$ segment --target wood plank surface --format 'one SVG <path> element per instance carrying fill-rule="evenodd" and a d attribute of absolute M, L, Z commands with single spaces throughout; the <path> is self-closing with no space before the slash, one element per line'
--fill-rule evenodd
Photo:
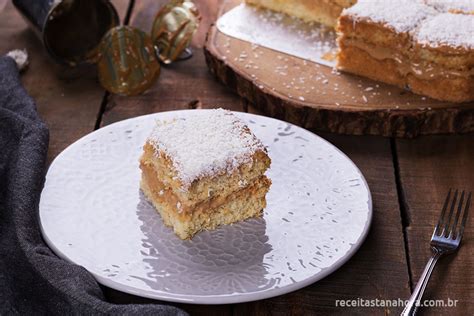
<path fill-rule="evenodd" d="M 22 81 L 27 91 L 36 101 L 38 111 L 47 124 L 50 130 L 50 142 L 48 156 L 49 162 L 66 147 L 77 139 L 94 130 L 98 113 L 104 96 L 104 91 L 98 84 L 95 67 L 88 67 L 72 69 L 65 68 L 55 63 L 47 54 L 36 34 L 31 30 L 9 0 L 7 5 L 0 14 L 0 54 L 4 54 L 13 49 L 21 49 L 26 48 L 29 54 L 30 65 L 22 76 Z M 120 16 L 124 17 L 128 7 L 128 0 L 114 0 L 113 2 Z"/>
<path fill-rule="evenodd" d="M 436 136 L 422 137 L 415 140 L 397 140 L 398 165 L 406 215 L 408 249 L 413 282 L 415 285 L 418 280 L 430 255 L 429 242 L 435 225 L 437 221 L 447 193 L 450 188 L 456 188 L 474 191 L 474 134 L 458 136 Z M 426 299 L 458 300 L 457 308 L 432 308 L 428 311 L 424 309 L 419 310 L 425 315 L 438 314 L 461 315 L 472 315 L 474 311 L 474 275 L 473 271 L 474 263 L 474 207 L 471 207 L 470 216 L 467 223 L 462 245 L 457 254 L 441 259 L 435 269 L 426 293 Z"/>

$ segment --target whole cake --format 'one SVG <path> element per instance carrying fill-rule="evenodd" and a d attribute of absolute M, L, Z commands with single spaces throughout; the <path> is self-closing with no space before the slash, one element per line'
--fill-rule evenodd
<path fill-rule="evenodd" d="M 291 1 L 275 0 L 246 0 L 246 2 L 281 12 L 310 21 L 320 22 L 330 26 L 336 26 L 338 36 L 339 52 L 337 58 L 337 69 L 405 88 L 419 94 L 443 101 L 465 102 L 474 100 L 474 0 L 360 0 L 356 1 L 342 0 L 295 0 Z"/>
<path fill-rule="evenodd" d="M 266 204 L 265 196 L 272 182 L 264 174 L 270 165 L 271 161 L 263 144 L 252 133 L 246 125 L 229 111 L 218 109 L 219 110 L 199 111 L 185 118 L 171 121 L 158 122 L 155 128 L 144 145 L 144 152 L 140 160 L 140 166 L 142 170 L 141 189 L 160 214 L 165 224 L 172 227 L 177 235 L 182 239 L 190 238 L 199 231 L 213 229 L 220 225 L 231 223 L 260 215 Z"/>
<path fill-rule="evenodd" d="M 474 101 L 474 15 L 469 14 L 469 6 L 460 2 L 445 1 L 399 0 L 395 1 L 371 0 L 359 0 L 357 4 L 343 11 L 337 28 L 339 49 L 337 67 L 342 70 L 391 84 L 440 100 L 456 102 Z M 474 1 L 470 4 L 474 7 Z"/>

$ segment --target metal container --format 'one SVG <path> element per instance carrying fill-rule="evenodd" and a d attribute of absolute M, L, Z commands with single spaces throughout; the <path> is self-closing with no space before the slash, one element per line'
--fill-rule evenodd
<path fill-rule="evenodd" d="M 98 48 L 103 36 L 111 29 L 120 23 L 119 17 L 113 5 L 107 0 L 12 0 L 15 6 L 38 34 L 50 56 L 57 62 L 71 66 L 86 63 L 96 63 L 99 55 Z"/>

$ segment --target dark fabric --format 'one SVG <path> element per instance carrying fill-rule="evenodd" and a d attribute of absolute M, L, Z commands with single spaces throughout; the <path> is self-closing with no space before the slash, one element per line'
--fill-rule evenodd
<path fill-rule="evenodd" d="M 48 144 L 48 130 L 37 114 L 34 102 L 20 84 L 18 71 L 15 63 L 10 57 L 0 57 L 0 315 L 20 314 L 25 315 L 93 315 L 97 314 L 186 315 L 186 313 L 172 306 L 151 304 L 145 305 L 119 305 L 106 302 L 103 293 L 94 278 L 82 267 L 68 263 L 55 256 L 43 241 L 40 232 L 38 218 L 38 206 L 40 194 L 43 185 Z"/>

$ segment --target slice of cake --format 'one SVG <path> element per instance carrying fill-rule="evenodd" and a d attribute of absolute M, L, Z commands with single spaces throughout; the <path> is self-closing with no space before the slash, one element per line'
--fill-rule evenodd
<path fill-rule="evenodd" d="M 410 32 L 424 19 L 436 13 L 434 9 L 417 0 L 397 1 L 369 0 L 359 0 L 357 4 L 344 11 L 340 17 L 337 30 L 339 35 L 338 40 L 339 50 L 337 67 L 342 70 L 403 87 L 407 84 L 406 76 L 409 71 L 409 51 L 412 42 Z"/>
<path fill-rule="evenodd" d="M 422 21 L 413 34 L 414 41 L 410 63 L 412 71 L 407 77 L 407 84 L 412 91 L 429 96 L 436 99 L 457 102 L 461 102 L 474 100 L 474 15 L 442 13 Z"/>
<path fill-rule="evenodd" d="M 159 122 L 146 142 L 140 164 L 142 171 L 141 189 L 160 214 L 165 224 L 172 227 L 177 235 L 182 239 L 190 238 L 199 231 L 213 229 L 220 225 L 229 224 L 252 217 L 259 216 L 266 205 L 265 196 L 269 189 L 271 182 L 264 174 L 270 165 L 271 161 L 264 146 L 252 133 L 246 125 L 229 111 L 220 109 L 207 111 L 197 111 L 185 118 L 166 122 Z"/>
<path fill-rule="evenodd" d="M 394 1 L 372 0 L 359 0 L 357 4 L 343 11 L 337 28 L 339 49 L 337 65 L 338 69 L 409 89 L 414 92 L 440 100 L 458 102 L 474 100 L 474 75 L 473 70 L 474 58 L 474 19 L 474 15 L 441 13 L 432 2 L 428 6 L 429 0 L 400 0 Z"/>
<path fill-rule="evenodd" d="M 308 22 L 318 22 L 334 28 L 337 24 L 337 20 L 343 9 L 349 7 L 354 4 L 357 0 L 295 0 L 291 1 L 283 0 L 245 0 L 247 3 L 287 14 L 304 20 Z"/>

